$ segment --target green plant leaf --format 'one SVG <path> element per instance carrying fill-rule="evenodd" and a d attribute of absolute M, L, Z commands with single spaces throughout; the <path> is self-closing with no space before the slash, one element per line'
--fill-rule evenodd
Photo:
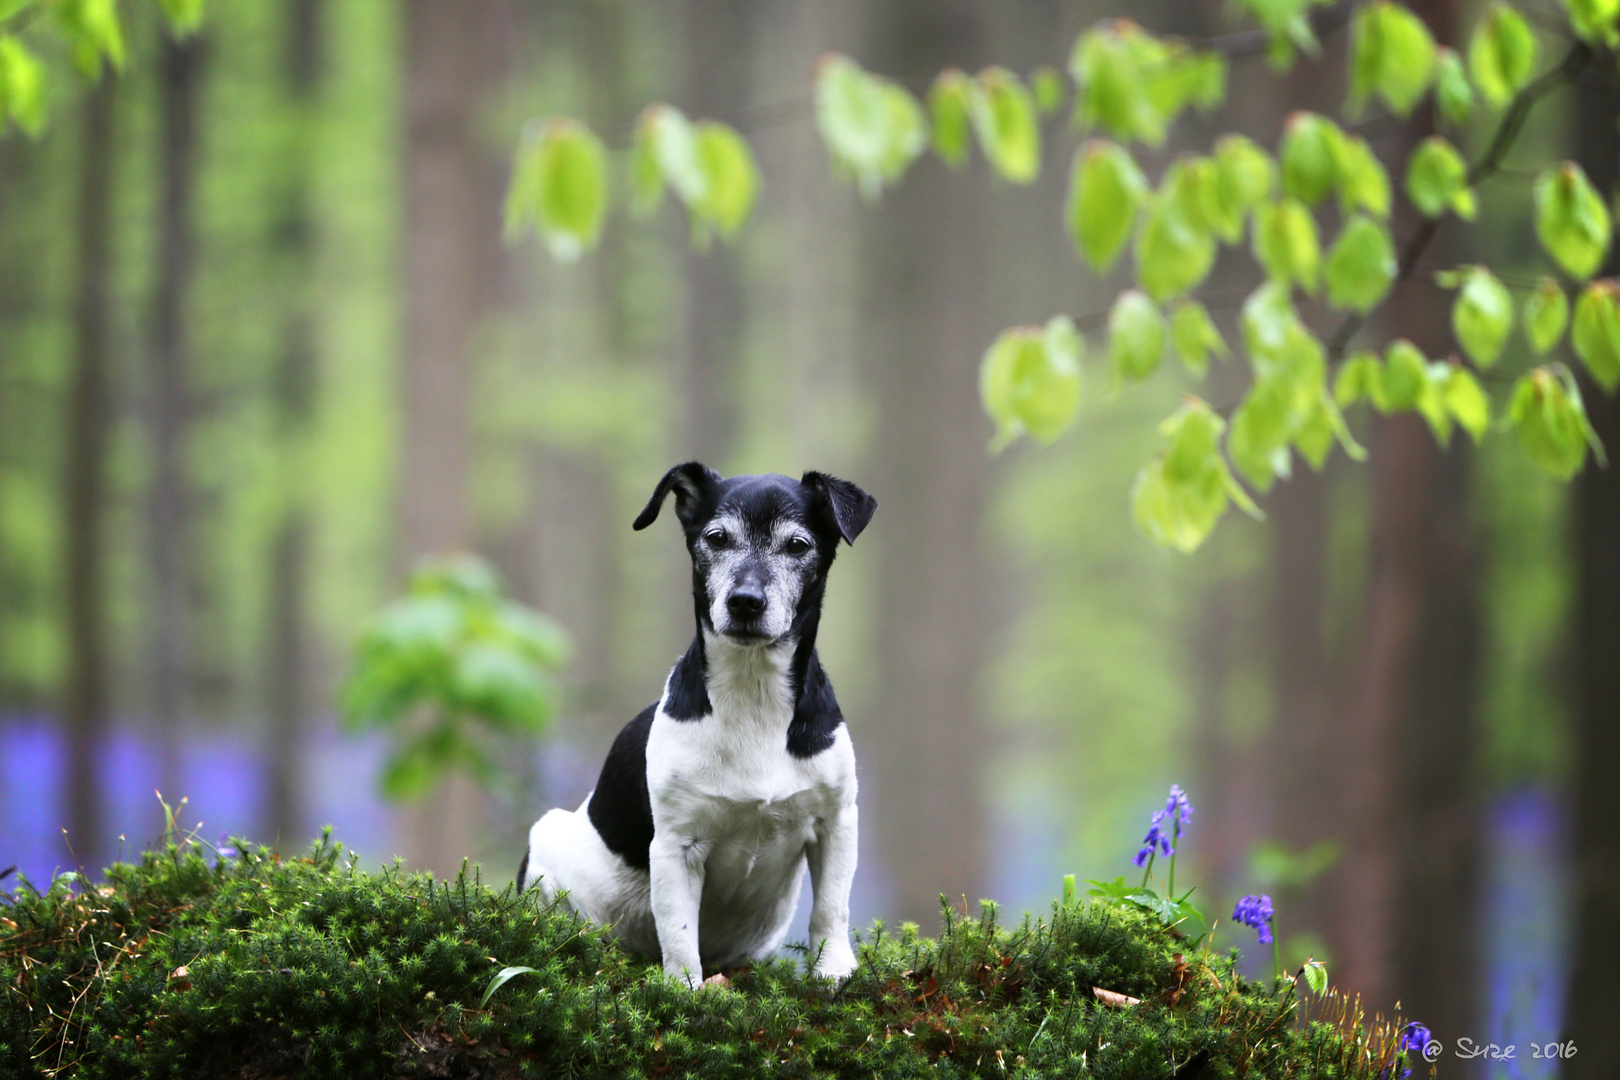
<path fill-rule="evenodd" d="M 117 0 L 61 0 L 54 6 L 60 23 L 71 45 L 76 63 L 86 77 L 94 79 L 98 74 L 103 58 L 116 71 L 122 70 L 126 56 L 126 43 L 119 19 Z"/>
<path fill-rule="evenodd" d="M 0 101 L 5 113 L 23 130 L 32 137 L 38 137 L 43 131 L 46 115 L 44 68 L 40 61 L 13 35 L 0 36 Z"/>
<path fill-rule="evenodd" d="M 1194 375 L 1202 377 L 1207 369 L 1210 353 L 1224 358 L 1230 350 L 1202 304 L 1189 298 L 1182 298 L 1175 305 L 1170 318 L 1173 348 L 1185 365 Z"/>
<path fill-rule="evenodd" d="M 1589 282 L 1576 303 L 1571 338 L 1574 350 L 1598 384 L 1611 395 L 1620 383 L 1620 278 Z"/>
<path fill-rule="evenodd" d="M 1443 389 L 1444 403 L 1450 414 L 1463 429 L 1467 431 L 1477 445 L 1482 440 L 1489 426 L 1490 406 L 1488 397 L 1473 374 L 1460 364 L 1453 364 Z"/>
<path fill-rule="evenodd" d="M 1393 244 L 1386 229 L 1365 215 L 1357 213 L 1347 222 L 1329 252 L 1325 268 L 1329 304 L 1366 314 L 1386 296 L 1395 278 L 1397 267 Z"/>
<path fill-rule="evenodd" d="M 1620 34 L 1617 30 L 1617 21 L 1620 17 L 1620 0 L 1564 0 L 1565 9 L 1577 34 L 1585 40 L 1612 48 L 1620 43 Z"/>
<path fill-rule="evenodd" d="M 1351 24 L 1351 82 L 1349 107 L 1352 115 L 1358 113 L 1371 95 L 1378 95 L 1398 117 L 1407 117 L 1433 81 L 1436 53 L 1434 38 L 1420 18 L 1408 9 L 1389 0 L 1372 0 L 1356 7 Z"/>
<path fill-rule="evenodd" d="M 1268 54 L 1272 66 L 1279 71 L 1286 71 L 1291 66 L 1296 48 L 1311 56 L 1319 55 L 1320 47 L 1309 22 L 1308 9 L 1312 6 L 1324 5 L 1332 0 L 1237 0 L 1234 6 L 1248 10 L 1267 32 L 1269 45 Z"/>
<path fill-rule="evenodd" d="M 1003 67 L 991 67 L 984 70 L 973 85 L 971 99 L 973 125 L 984 153 L 1002 178 L 1017 184 L 1030 184 L 1038 176 L 1040 160 L 1040 139 L 1035 104 L 1029 92 L 1015 73 Z"/>
<path fill-rule="evenodd" d="M 1139 139 L 1155 146 L 1163 144 L 1170 123 L 1189 103 L 1208 109 L 1224 98 L 1225 61 L 1216 53 L 1196 50 L 1182 43 L 1157 39 L 1128 19 L 1109 20 L 1080 35 L 1071 54 L 1070 70 L 1077 87 L 1076 122 L 1085 130 L 1100 126 L 1122 140 Z"/>
<path fill-rule="evenodd" d="M 178 36 L 184 37 L 196 31 L 202 21 L 205 8 L 205 0 L 159 0 L 160 5 L 169 23 L 172 32 Z"/>
<path fill-rule="evenodd" d="M 1067 88 L 1062 74 L 1049 65 L 1040 65 L 1030 73 L 1029 86 L 1038 112 L 1043 116 L 1053 115 L 1061 109 L 1067 92 Z"/>
<path fill-rule="evenodd" d="M 480 1001 L 479 1009 L 486 1008 L 493 994 L 513 978 L 519 975 L 538 972 L 536 968 L 525 966 L 507 966 L 496 974 L 487 987 Z"/>
<path fill-rule="evenodd" d="M 886 187 L 897 183 L 928 142 L 928 127 L 921 107 L 911 94 L 894 81 L 874 76 L 842 54 L 828 54 L 818 65 L 815 91 L 817 127 L 837 167 L 853 176 L 865 200 L 874 201 Z"/>
<path fill-rule="evenodd" d="M 1314 219 L 1304 204 L 1295 198 L 1285 198 L 1279 202 L 1261 207 L 1256 215 L 1253 237 L 1253 252 L 1270 280 L 1284 286 L 1297 283 L 1307 292 L 1316 291 L 1320 256 L 1320 244 Z"/>
<path fill-rule="evenodd" d="M 1125 147 L 1106 140 L 1094 139 L 1083 144 L 1076 153 L 1072 169 L 1067 206 L 1068 227 L 1081 255 L 1100 273 L 1106 272 L 1117 258 L 1132 233 L 1141 204 L 1148 198 L 1149 187 L 1141 171 Z"/>
<path fill-rule="evenodd" d="M 1504 105 L 1528 82 L 1534 71 L 1537 55 L 1537 43 L 1525 18 L 1511 6 L 1496 2 L 1485 14 L 1477 25 L 1469 46 L 1468 63 L 1473 82 L 1486 102 L 1495 108 Z"/>
<path fill-rule="evenodd" d="M 1227 448 L 1233 464 L 1250 485 L 1262 493 L 1269 491 L 1276 478 L 1289 476 L 1289 445 L 1299 428 L 1301 418 L 1293 412 L 1295 383 L 1283 374 L 1258 377 L 1233 415 Z"/>
<path fill-rule="evenodd" d="M 1382 366 L 1377 355 L 1367 350 L 1359 350 L 1347 358 L 1340 367 L 1334 386 L 1334 400 L 1342 409 L 1362 400 L 1381 400 L 1383 396 L 1381 381 Z"/>
<path fill-rule="evenodd" d="M 1148 296 L 1137 290 L 1131 289 L 1120 292 L 1111 309 L 1108 322 L 1109 341 L 1108 348 L 1111 370 L 1127 381 L 1137 381 L 1146 378 L 1156 370 L 1162 358 L 1165 344 L 1165 321 L 1158 308 Z"/>
<path fill-rule="evenodd" d="M 1514 305 L 1509 291 L 1486 267 L 1476 265 L 1463 268 L 1461 272 L 1461 285 L 1452 308 L 1452 326 L 1456 337 L 1466 354 L 1480 367 L 1489 367 L 1499 358 L 1513 325 Z"/>
<path fill-rule="evenodd" d="M 1448 447 L 1454 426 L 1454 416 L 1448 402 L 1446 390 L 1456 366 L 1452 363 L 1438 361 L 1425 364 L 1416 409 L 1428 425 L 1437 443 L 1443 448 Z"/>
<path fill-rule="evenodd" d="M 1341 214 L 1348 215 L 1357 209 L 1364 209 L 1375 217 L 1384 218 L 1388 216 L 1391 208 L 1391 191 L 1388 173 L 1365 140 L 1358 136 L 1345 136 L 1340 147 L 1340 166 L 1339 189 Z"/>
<path fill-rule="evenodd" d="M 1079 902 L 1076 875 L 1072 874 L 1067 874 L 1062 877 L 1061 898 L 1061 906 L 1065 908 L 1074 906 Z"/>
<path fill-rule="evenodd" d="M 1319 996 L 1325 993 L 1328 982 L 1328 978 L 1325 966 L 1322 962 L 1311 959 L 1306 962 L 1303 968 L 1303 974 L 1308 987 L 1312 994 Z"/>
<path fill-rule="evenodd" d="M 1287 118 L 1280 152 L 1283 193 L 1313 207 L 1329 194 L 1339 183 L 1344 132 L 1327 117 L 1308 112 L 1295 112 Z"/>
<path fill-rule="evenodd" d="M 1188 162 L 1179 162 L 1168 170 L 1157 195 L 1151 202 L 1137 238 L 1135 254 L 1140 284 L 1155 301 L 1163 303 L 1192 289 L 1205 279 L 1213 265 L 1217 246 L 1204 215 L 1203 194 Z"/>
<path fill-rule="evenodd" d="M 1217 199 L 1228 214 L 1235 212 L 1239 218 L 1271 200 L 1276 188 L 1277 172 L 1275 164 L 1267 152 L 1243 135 L 1227 134 L 1216 141 L 1214 153 Z M 1228 242 L 1235 242 L 1241 235 L 1229 238 Z"/>
<path fill-rule="evenodd" d="M 703 121 L 694 128 L 697 158 L 704 180 L 701 194 L 687 204 L 693 220 L 693 233 L 700 246 L 706 246 L 710 229 L 726 240 L 733 238 L 750 215 L 759 190 L 759 172 L 748 144 L 732 127 L 713 121 Z"/>
<path fill-rule="evenodd" d="M 929 92 L 928 102 L 932 119 L 932 144 L 937 155 L 953 168 L 959 168 L 965 164 L 968 158 L 972 101 L 972 82 L 965 73 L 957 69 L 945 69 L 935 80 Z"/>
<path fill-rule="evenodd" d="M 1294 306 L 1287 285 L 1268 281 L 1255 290 L 1245 301 L 1241 309 L 1239 321 L 1243 334 L 1245 347 L 1254 359 L 1257 367 L 1267 370 L 1291 366 L 1299 335 L 1305 329 Z"/>
<path fill-rule="evenodd" d="M 1535 183 L 1533 192 L 1538 236 L 1544 248 L 1560 267 L 1579 282 L 1589 279 L 1599 266 L 1610 244 L 1612 223 L 1608 208 L 1579 165 L 1567 161 L 1543 170 Z"/>
<path fill-rule="evenodd" d="M 1575 379 L 1561 363 L 1537 368 L 1525 374 L 1516 382 L 1507 416 L 1522 449 L 1533 462 L 1557 478 L 1567 480 L 1581 469 L 1589 446 L 1603 461 L 1602 447 L 1588 420 Z"/>
<path fill-rule="evenodd" d="M 1247 511 L 1258 516 L 1258 511 L 1234 480 L 1218 446 L 1224 423 L 1201 399 L 1190 399 L 1160 426 L 1166 448 L 1139 473 L 1132 493 L 1133 511 L 1139 527 L 1153 542 L 1186 553 L 1195 550 L 1210 533 L 1232 498 Z"/>
<path fill-rule="evenodd" d="M 1379 411 L 1386 414 L 1416 408 L 1423 397 L 1427 381 L 1427 361 L 1420 350 L 1408 340 L 1399 339 L 1390 345 L 1386 351 L 1384 365 L 1377 381 L 1371 386 L 1373 403 Z"/>
<path fill-rule="evenodd" d="M 1438 52 L 1436 72 L 1436 98 L 1442 115 L 1451 125 L 1460 126 L 1466 124 L 1471 117 L 1474 105 L 1474 91 L 1462 60 L 1454 50 L 1442 46 Z"/>
<path fill-rule="evenodd" d="M 1525 300 L 1522 315 L 1528 341 L 1536 355 L 1545 354 L 1558 343 L 1567 327 L 1569 315 L 1569 302 L 1560 283 L 1550 276 L 1543 276 Z"/>
<path fill-rule="evenodd" d="M 583 125 L 571 119 L 553 119 L 520 145 L 505 209 L 507 235 L 514 237 L 527 225 L 533 225 L 555 260 L 571 263 L 598 242 L 606 207 L 606 154 L 599 140 Z"/>
<path fill-rule="evenodd" d="M 985 409 L 998 426 L 991 448 L 998 451 L 1026 432 L 1042 443 L 1052 443 L 1072 423 L 1080 402 L 1083 340 L 1067 316 L 1057 316 L 1042 327 L 1017 327 L 1004 331 L 987 350 L 980 367 L 980 390 Z"/>
<path fill-rule="evenodd" d="M 1466 220 L 1473 220 L 1477 212 L 1476 198 L 1467 181 L 1468 168 L 1453 146 L 1441 136 L 1431 136 L 1422 142 L 1409 159 L 1406 177 L 1406 192 L 1411 201 L 1426 217 L 1439 217 L 1449 208 Z"/>

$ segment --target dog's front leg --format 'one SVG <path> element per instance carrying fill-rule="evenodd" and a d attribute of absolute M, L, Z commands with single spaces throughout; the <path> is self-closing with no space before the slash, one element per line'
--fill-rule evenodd
<path fill-rule="evenodd" d="M 705 874 L 706 853 L 695 838 L 672 836 L 660 832 L 655 834 L 649 852 L 651 903 L 664 971 L 695 988 L 703 980 L 699 946 L 699 913 Z"/>
<path fill-rule="evenodd" d="M 857 863 L 858 811 L 855 803 L 849 803 L 830 817 L 818 820 L 815 827 L 815 838 L 806 851 L 811 878 L 813 898 L 809 929 L 811 950 L 818 955 L 814 971 L 818 976 L 841 978 L 853 972 L 855 961 L 849 939 L 849 896 Z"/>

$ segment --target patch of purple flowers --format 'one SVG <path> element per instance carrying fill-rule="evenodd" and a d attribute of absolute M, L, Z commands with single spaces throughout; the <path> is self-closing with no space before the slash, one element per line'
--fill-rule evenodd
<path fill-rule="evenodd" d="M 1400 1034 L 1398 1049 L 1402 1052 L 1411 1052 L 1421 1054 L 1426 1046 L 1432 1039 L 1432 1032 L 1424 1024 L 1414 1021 L 1405 1025 Z"/>
<path fill-rule="evenodd" d="M 1246 895 L 1239 900 L 1233 912 L 1232 920 L 1257 929 L 1259 944 L 1273 943 L 1271 924 L 1274 912 L 1270 895 Z"/>
<path fill-rule="evenodd" d="M 1175 854 L 1175 845 L 1186 824 L 1190 822 L 1194 809 L 1180 785 L 1172 785 L 1164 809 L 1155 811 L 1150 820 L 1150 828 L 1133 860 L 1134 866 L 1143 867 L 1158 847 L 1160 853 L 1167 858 Z"/>

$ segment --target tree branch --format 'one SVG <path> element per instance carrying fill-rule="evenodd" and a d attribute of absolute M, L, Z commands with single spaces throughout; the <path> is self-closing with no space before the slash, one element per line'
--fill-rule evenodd
<path fill-rule="evenodd" d="M 1493 175 L 1500 169 L 1503 160 L 1521 132 L 1531 109 L 1539 99 L 1561 84 L 1572 81 L 1590 61 L 1593 52 L 1585 42 L 1577 42 L 1560 63 L 1520 89 L 1499 122 L 1485 153 L 1467 170 L 1466 179 L 1469 186 L 1474 186 Z M 1426 218 L 1414 232 L 1402 249 L 1393 286 L 1411 278 L 1423 253 L 1435 235 L 1443 218 Z M 1345 317 L 1329 339 L 1327 358 L 1330 365 L 1340 360 L 1351 339 L 1366 322 L 1364 314 L 1352 313 Z"/>

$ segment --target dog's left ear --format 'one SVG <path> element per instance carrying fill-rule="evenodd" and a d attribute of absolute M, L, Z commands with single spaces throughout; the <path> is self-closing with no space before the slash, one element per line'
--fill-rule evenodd
<path fill-rule="evenodd" d="M 633 522 L 633 530 L 642 530 L 652 523 L 658 516 L 665 498 L 673 491 L 676 497 L 676 513 L 683 525 L 689 524 L 693 509 L 701 497 L 722 481 L 719 475 L 699 462 L 691 461 L 671 468 L 659 482 L 648 503 Z"/>
<path fill-rule="evenodd" d="M 830 513 L 846 543 L 852 544 L 870 521 L 877 506 L 877 501 L 854 483 L 811 470 L 803 475 L 801 482 Z"/>

